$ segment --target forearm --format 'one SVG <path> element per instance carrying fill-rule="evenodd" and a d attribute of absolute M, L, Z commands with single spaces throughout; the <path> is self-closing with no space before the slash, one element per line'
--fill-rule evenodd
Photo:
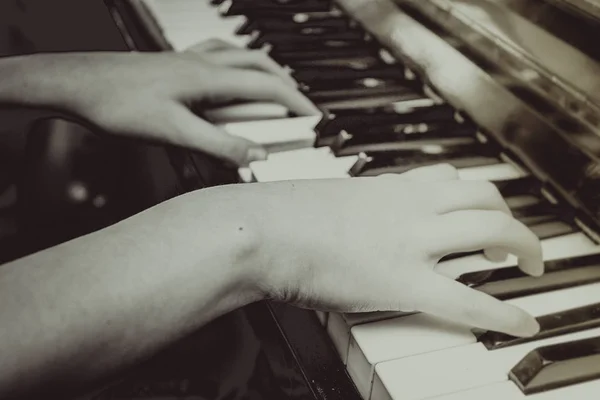
<path fill-rule="evenodd" d="M 101 86 L 110 91 L 110 82 L 106 82 L 95 68 L 94 56 L 102 56 L 102 53 L 75 53 L 55 54 L 37 54 L 0 58 L 0 105 L 16 106 L 52 110 L 66 116 L 78 118 L 86 118 L 83 112 L 95 102 L 99 101 L 93 88 Z"/>
<path fill-rule="evenodd" d="M 68 379 L 78 382 L 88 382 L 106 373 L 140 360 L 224 313 L 260 299 L 260 294 L 255 290 L 253 268 L 257 239 L 250 222 L 232 207 L 227 207 L 226 189 L 192 194 L 193 201 L 184 198 L 177 199 L 107 229 L 0 267 L 0 397 L 15 393 L 21 388 L 61 383 Z M 198 216 L 191 222 L 190 215 Z"/>
<path fill-rule="evenodd" d="M 46 89 L 42 88 L 41 76 L 43 72 L 40 68 L 42 64 L 39 56 L 33 54 L 28 56 L 20 56 L 0 58 L 0 105 L 10 105 L 17 106 L 38 107 L 47 101 L 44 100 Z"/>

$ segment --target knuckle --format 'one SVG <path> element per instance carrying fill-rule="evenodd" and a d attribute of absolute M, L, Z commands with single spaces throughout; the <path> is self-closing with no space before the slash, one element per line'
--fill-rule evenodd
<path fill-rule="evenodd" d="M 458 175 L 458 169 L 454 166 L 448 163 L 442 163 L 435 166 L 442 172 L 450 174 L 454 174 Z"/>
<path fill-rule="evenodd" d="M 487 198 L 494 198 L 501 197 L 501 193 L 500 192 L 496 185 L 491 182 L 487 181 L 482 181 L 476 183 L 481 194 Z"/>
<path fill-rule="evenodd" d="M 249 51 L 248 52 L 249 56 L 260 62 L 267 62 L 269 59 L 267 55 L 263 52 L 259 50 L 251 50 Z"/>
<path fill-rule="evenodd" d="M 227 43 L 222 40 L 223 39 L 216 38 L 213 38 L 209 39 L 205 42 L 207 46 L 212 48 L 217 47 L 221 47 L 225 45 Z"/>
<path fill-rule="evenodd" d="M 516 220 L 501 211 L 492 210 L 487 213 L 487 221 L 485 221 L 485 225 L 487 226 L 490 233 L 494 236 L 500 236 L 504 234 L 509 231 L 516 221 Z"/>

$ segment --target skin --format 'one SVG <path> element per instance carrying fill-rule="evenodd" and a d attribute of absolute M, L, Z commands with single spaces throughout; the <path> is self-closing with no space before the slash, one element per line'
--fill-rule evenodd
<path fill-rule="evenodd" d="M 476 327 L 522 336 L 534 335 L 540 328 L 534 318 L 519 309 L 461 285 L 436 273 L 434 268 L 445 254 L 483 249 L 489 258 L 503 259 L 508 252 L 518 256 L 520 269 L 535 276 L 543 273 L 541 245 L 533 233 L 512 217 L 499 191 L 491 183 L 460 181 L 456 169 L 442 165 L 382 177 L 223 186 L 190 193 L 163 203 L 108 228 L 0 267 L 0 398 L 9 398 L 69 383 L 87 384 L 141 361 L 221 315 L 255 301 L 270 299 L 313 309 L 346 312 L 393 310 L 426 312 Z M 56 109 L 100 127 L 106 132 L 199 148 L 238 162 L 248 159 L 248 145 L 228 136 L 191 113 L 188 107 L 192 100 L 212 104 L 239 98 L 277 101 L 305 114 L 315 110 L 270 63 L 234 61 L 244 56 L 210 58 L 214 49 L 184 54 L 83 54 L 34 56 L 0 61 L 0 103 Z"/>
<path fill-rule="evenodd" d="M 177 145 L 205 152 L 240 166 L 267 158 L 267 152 L 255 143 L 228 134 L 194 114 L 190 109 L 192 105 L 225 105 L 238 100 L 272 102 L 285 106 L 297 115 L 317 115 L 321 112 L 298 91 L 288 74 L 264 53 L 233 48 L 218 41 L 208 41 L 182 53 L 96 53 L 46 54 L 0 59 L 0 104 L 51 109 L 68 116 L 78 119 L 102 132 Z"/>

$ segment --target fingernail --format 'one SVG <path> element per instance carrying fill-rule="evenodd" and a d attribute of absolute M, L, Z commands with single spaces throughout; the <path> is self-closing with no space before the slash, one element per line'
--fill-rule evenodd
<path fill-rule="evenodd" d="M 535 318 L 529 315 L 524 313 L 526 318 L 523 318 L 523 323 L 514 334 L 519 337 L 530 337 L 534 336 L 539 333 L 540 329 L 540 325 Z"/>
<path fill-rule="evenodd" d="M 543 275 L 545 271 L 545 266 L 543 261 L 538 260 L 519 259 L 518 263 L 521 270 L 525 272 L 534 277 L 539 277 Z"/>
<path fill-rule="evenodd" d="M 248 162 L 261 161 L 266 160 L 268 157 L 268 153 L 266 149 L 258 147 L 253 147 L 248 150 L 247 155 Z"/>

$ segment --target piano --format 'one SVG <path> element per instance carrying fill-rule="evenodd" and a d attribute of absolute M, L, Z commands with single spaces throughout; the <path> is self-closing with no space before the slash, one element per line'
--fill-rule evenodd
<path fill-rule="evenodd" d="M 600 393 L 600 51 L 596 43 L 600 28 L 600 1 L 587 0 L 104 0 L 130 51 L 182 51 L 201 40 L 216 37 L 237 46 L 264 51 L 288 70 L 302 91 L 323 111 L 322 115 L 301 118 L 274 104 L 251 104 L 210 111 L 210 118 L 228 132 L 260 142 L 272 150 L 270 158 L 238 170 L 238 184 L 294 179 L 347 178 L 405 172 L 415 167 L 446 163 L 456 166 L 462 179 L 488 180 L 496 184 L 516 216 L 542 239 L 547 274 L 538 279 L 520 274 L 513 256 L 504 262 L 489 262 L 479 253 L 455 254 L 441 261 L 436 271 L 535 314 L 543 330 L 535 338 L 519 339 L 493 332 L 483 332 L 420 313 L 374 313 L 342 314 L 307 311 L 280 304 L 261 303 L 247 307 L 247 318 L 264 345 L 272 371 L 283 371 L 274 378 L 287 398 L 387 400 L 464 400 L 490 398 L 521 400 L 596 399 Z M 168 149 L 168 156 L 184 191 L 201 188 L 202 166 L 188 150 Z"/>

